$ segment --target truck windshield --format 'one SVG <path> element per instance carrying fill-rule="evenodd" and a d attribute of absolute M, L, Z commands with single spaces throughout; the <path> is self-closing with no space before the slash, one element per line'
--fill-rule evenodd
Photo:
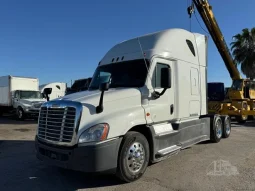
<path fill-rule="evenodd" d="M 241 91 L 242 90 L 243 80 L 234 80 L 231 88 L 232 90 Z"/>
<path fill-rule="evenodd" d="M 20 91 L 20 99 L 42 99 L 43 98 L 41 92 L 37 91 Z"/>
<path fill-rule="evenodd" d="M 251 90 L 255 90 L 255 81 L 245 81 L 245 87 L 249 88 Z"/>
<path fill-rule="evenodd" d="M 139 59 L 141 60 L 125 61 L 126 62 L 113 63 L 105 65 L 99 66 L 96 70 L 91 82 L 89 89 L 90 90 L 94 90 L 99 89 L 100 84 L 102 83 L 109 82 L 110 84 L 110 88 L 125 87 L 140 87 L 144 86 L 148 71 L 147 70 L 147 66 L 149 69 L 149 63 L 150 62 L 146 61 L 146 66 L 143 59 Z"/>

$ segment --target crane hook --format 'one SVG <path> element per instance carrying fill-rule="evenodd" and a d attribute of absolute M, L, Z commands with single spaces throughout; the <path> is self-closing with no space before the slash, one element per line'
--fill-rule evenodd
<path fill-rule="evenodd" d="M 194 12 L 194 4 L 192 2 L 192 5 L 187 8 L 187 11 L 189 15 L 189 18 L 191 18 L 191 17 Z"/>

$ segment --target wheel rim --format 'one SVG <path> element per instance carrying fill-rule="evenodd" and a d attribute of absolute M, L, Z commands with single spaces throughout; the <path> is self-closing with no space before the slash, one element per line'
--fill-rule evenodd
<path fill-rule="evenodd" d="M 216 123 L 216 134 L 217 138 L 221 138 L 222 134 L 222 126 L 220 121 L 218 120 Z"/>
<path fill-rule="evenodd" d="M 230 134 L 231 129 L 230 126 L 230 121 L 228 119 L 225 124 L 225 130 L 227 135 Z"/>
<path fill-rule="evenodd" d="M 133 173 L 137 173 L 142 167 L 144 163 L 145 153 L 145 152 L 144 148 L 142 144 L 138 142 L 134 142 L 130 147 L 127 153 L 126 159 L 129 171 Z"/>
<path fill-rule="evenodd" d="M 23 114 L 21 110 L 18 110 L 18 114 L 19 118 L 23 118 L 22 117 Z"/>

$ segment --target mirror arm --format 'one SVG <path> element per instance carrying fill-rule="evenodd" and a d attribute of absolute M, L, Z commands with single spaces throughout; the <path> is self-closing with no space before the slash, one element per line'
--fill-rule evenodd
<path fill-rule="evenodd" d="M 152 97 L 155 99 L 157 99 L 164 94 L 167 89 L 168 88 L 164 88 L 162 92 L 160 93 L 156 91 L 155 90 L 152 94 Z"/>
<path fill-rule="evenodd" d="M 162 92 L 161 91 L 160 96 L 162 96 L 164 94 L 167 89 L 168 88 L 164 88 Z"/>
<path fill-rule="evenodd" d="M 103 101 L 104 91 L 102 91 L 101 94 L 99 104 L 96 108 L 96 113 L 101 113 L 103 110 Z"/>
<path fill-rule="evenodd" d="M 47 93 L 46 96 L 47 101 L 49 101 L 49 97 Z"/>

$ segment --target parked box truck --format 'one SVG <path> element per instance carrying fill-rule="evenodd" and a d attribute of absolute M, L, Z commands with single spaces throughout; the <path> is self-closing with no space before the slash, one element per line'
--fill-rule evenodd
<path fill-rule="evenodd" d="M 15 113 L 17 117 L 17 118 L 21 120 L 31 116 L 36 117 L 37 115 L 38 117 L 40 106 L 47 100 L 43 99 L 42 95 L 39 90 L 39 82 L 38 78 L 20 77 L 7 75 L 9 76 L 4 76 L 0 77 L 0 114 L 7 113 Z"/>
<path fill-rule="evenodd" d="M 128 40 L 118 44 L 109 50 L 100 62 L 94 74 L 88 90 L 68 95 L 56 100 L 45 103 L 41 107 L 37 131 L 35 140 L 37 157 L 45 163 L 71 169 L 88 172 L 113 171 L 122 180 L 129 182 L 139 179 L 144 173 L 149 163 L 155 163 L 167 158 L 190 146 L 203 141 L 210 140 L 218 143 L 222 137 L 226 138 L 230 135 L 231 125 L 229 116 L 209 115 L 207 109 L 207 40 L 206 36 L 181 29 L 169 29 Z"/>

